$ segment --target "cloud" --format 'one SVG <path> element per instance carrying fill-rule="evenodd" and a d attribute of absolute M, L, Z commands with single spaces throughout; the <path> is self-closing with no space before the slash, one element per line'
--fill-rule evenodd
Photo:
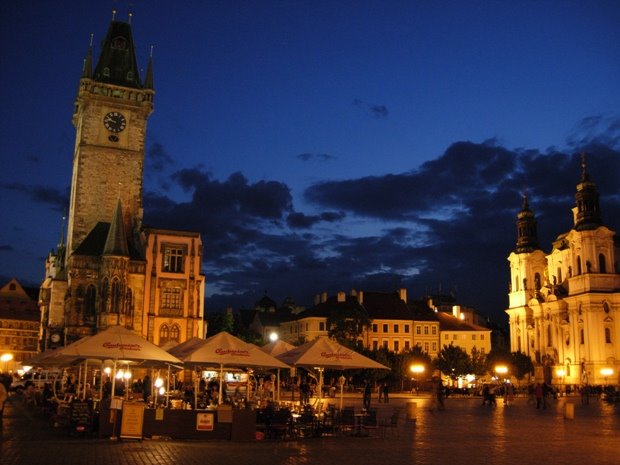
<path fill-rule="evenodd" d="M 620 149 L 620 116 L 616 115 L 592 115 L 581 119 L 572 130 L 567 140 L 568 147 L 585 149 L 586 151 L 593 146 L 604 146 L 617 149 Z"/>
<path fill-rule="evenodd" d="M 8 183 L 0 185 L 0 189 L 21 192 L 28 195 L 31 200 L 36 203 L 51 205 L 54 210 L 59 211 L 66 211 L 69 205 L 70 189 L 67 187 L 64 191 L 53 187 L 37 185 L 30 186 L 22 183 Z"/>
<path fill-rule="evenodd" d="M 344 212 L 325 212 L 319 215 L 308 215 L 298 212 L 290 213 L 286 220 L 289 227 L 294 228 L 309 228 L 318 223 L 323 221 L 326 222 L 336 222 L 342 220 L 346 216 Z"/>
<path fill-rule="evenodd" d="M 383 104 L 375 104 L 367 103 L 360 99 L 357 98 L 353 100 L 353 106 L 360 108 L 367 112 L 374 117 L 378 119 L 384 119 L 388 117 L 389 113 L 388 107 Z"/>
<path fill-rule="evenodd" d="M 15 250 L 13 246 L 4 244 L 6 245 L 0 245 L 0 252 L 10 251 L 14 251 Z"/>
<path fill-rule="evenodd" d="M 167 153 L 162 144 L 155 142 L 148 149 L 147 155 L 145 160 L 146 168 L 158 173 L 162 172 L 168 167 L 174 165 L 174 159 Z"/>
<path fill-rule="evenodd" d="M 297 158 L 302 161 L 309 161 L 316 160 L 324 162 L 332 160 L 336 158 L 337 157 L 327 154 L 323 153 L 319 154 L 307 153 L 302 153 L 297 155 Z"/>
<path fill-rule="evenodd" d="M 205 273 L 207 277 L 207 311 L 221 310 L 227 306 L 249 308 L 266 292 L 279 303 L 288 295 L 301 305 L 311 305 L 315 294 L 326 291 L 330 294 L 351 289 L 387 291 L 406 286 L 411 300 L 439 290 L 455 290 L 460 303 L 470 305 L 500 321 L 505 319 L 509 273 L 506 258 L 514 248 L 517 234 L 515 222 L 525 190 L 537 219 L 541 246 L 549 252 L 554 238 L 572 227 L 575 188 L 581 177 L 580 153 L 585 147 L 577 145 L 570 151 L 509 150 L 492 138 L 482 143 L 463 141 L 452 144 L 440 156 L 406 172 L 317 183 L 304 190 L 305 208 L 323 212 L 314 215 L 294 207 L 289 186 L 273 181 L 251 182 L 238 172 L 221 182 L 199 168 L 176 171 L 167 181 L 189 195 L 185 202 L 161 194 L 149 193 L 145 196 L 145 224 L 199 231 L 203 241 Z M 617 149 L 599 144 L 588 146 L 587 168 L 601 195 L 601 210 L 610 227 L 617 230 L 620 216 L 620 154 Z"/>

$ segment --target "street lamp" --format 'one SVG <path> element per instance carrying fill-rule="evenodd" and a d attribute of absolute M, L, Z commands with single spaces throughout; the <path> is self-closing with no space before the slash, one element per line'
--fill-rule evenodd
<path fill-rule="evenodd" d="M 3 366 L 2 372 L 7 371 L 8 371 L 8 362 L 10 362 L 14 357 L 12 353 L 5 353 L 0 356 L 0 361 L 2 362 Z"/>
<path fill-rule="evenodd" d="M 613 375 L 614 374 L 614 370 L 611 368 L 609 368 L 605 367 L 607 368 L 602 368 L 600 371 L 601 375 L 604 376 L 605 380 L 605 384 L 607 384 L 607 378 Z"/>
<path fill-rule="evenodd" d="M 272 343 L 273 342 L 277 341 L 279 337 L 276 331 L 269 333 L 269 339 Z"/>
<path fill-rule="evenodd" d="M 420 377 L 420 376 L 425 370 L 425 366 L 422 364 L 414 364 L 410 366 L 410 370 L 413 374 L 413 379 L 416 383 L 414 387 L 416 388 L 416 394 L 418 390 L 418 386 L 416 378 Z"/>

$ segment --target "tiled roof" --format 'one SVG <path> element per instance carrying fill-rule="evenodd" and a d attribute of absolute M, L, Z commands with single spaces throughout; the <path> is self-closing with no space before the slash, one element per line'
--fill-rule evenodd
<path fill-rule="evenodd" d="M 480 326 L 472 324 L 462 321 L 455 317 L 451 315 L 444 312 L 437 312 L 436 315 L 440 323 L 440 331 L 489 331 L 491 329 Z"/>

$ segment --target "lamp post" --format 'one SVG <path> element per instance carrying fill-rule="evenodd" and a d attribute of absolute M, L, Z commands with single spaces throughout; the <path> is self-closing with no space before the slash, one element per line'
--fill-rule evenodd
<path fill-rule="evenodd" d="M 413 387 L 416 391 L 416 395 L 418 391 L 418 383 L 417 378 L 419 378 L 421 374 L 425 372 L 425 366 L 422 364 L 414 364 L 410 366 L 410 371 L 411 371 L 413 375 L 412 379 L 415 383 L 414 387 Z"/>
<path fill-rule="evenodd" d="M 13 360 L 14 357 L 12 353 L 5 353 L 0 356 L 0 360 L 2 363 L 2 372 L 7 371 L 8 373 L 8 363 Z"/>

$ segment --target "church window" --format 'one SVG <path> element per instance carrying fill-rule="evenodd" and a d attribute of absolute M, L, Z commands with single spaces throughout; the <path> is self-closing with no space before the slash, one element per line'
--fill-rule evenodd
<path fill-rule="evenodd" d="M 607 273 L 605 255 L 601 253 L 598 258 L 599 260 L 599 272 L 602 273 Z"/>
<path fill-rule="evenodd" d="M 605 343 L 609 344 L 612 342 L 611 337 L 611 329 L 608 327 L 606 327 L 604 331 L 605 335 Z"/>
<path fill-rule="evenodd" d="M 165 324 L 160 327 L 159 337 L 159 341 L 160 345 L 164 344 L 169 341 L 170 333 L 168 326 Z"/>
<path fill-rule="evenodd" d="M 582 346 L 585 342 L 585 333 L 583 328 L 581 328 L 580 331 L 580 344 L 582 344 Z"/>
<path fill-rule="evenodd" d="M 101 294 L 101 298 L 102 312 L 107 312 L 108 310 L 109 287 L 108 279 L 106 277 L 103 282 Z"/>
<path fill-rule="evenodd" d="M 96 311 L 96 289 L 94 285 L 89 285 L 87 288 L 84 300 L 84 306 L 85 316 L 87 320 L 94 319 Z"/>
<path fill-rule="evenodd" d="M 550 323 L 547 327 L 547 345 L 548 347 L 552 347 L 552 329 Z"/>
<path fill-rule="evenodd" d="M 171 326 L 170 331 L 169 337 L 169 341 L 179 342 L 180 340 L 180 330 L 179 325 L 175 324 Z"/>
<path fill-rule="evenodd" d="M 581 275 L 582 271 L 581 257 L 579 255 L 577 258 L 577 275 Z"/>
<path fill-rule="evenodd" d="M 122 305 L 123 305 L 122 298 L 123 295 L 122 286 L 119 280 L 116 277 L 112 282 L 111 293 L 110 298 L 111 296 L 111 313 L 121 313 Z"/>
<path fill-rule="evenodd" d="M 111 76 L 110 75 L 110 71 L 109 67 L 104 67 L 103 71 L 103 75 L 107 77 Z"/>
<path fill-rule="evenodd" d="M 606 314 L 608 314 L 610 311 L 609 304 L 606 302 L 604 302 L 603 305 L 603 309 Z"/>
<path fill-rule="evenodd" d="M 540 290 L 541 288 L 541 280 L 540 275 L 539 273 L 535 273 L 535 288 L 536 290 Z"/>
<path fill-rule="evenodd" d="M 164 251 L 163 263 L 162 267 L 162 271 L 166 272 L 179 273 L 183 273 L 183 267 L 184 249 L 180 247 L 169 246 L 165 246 Z"/>

